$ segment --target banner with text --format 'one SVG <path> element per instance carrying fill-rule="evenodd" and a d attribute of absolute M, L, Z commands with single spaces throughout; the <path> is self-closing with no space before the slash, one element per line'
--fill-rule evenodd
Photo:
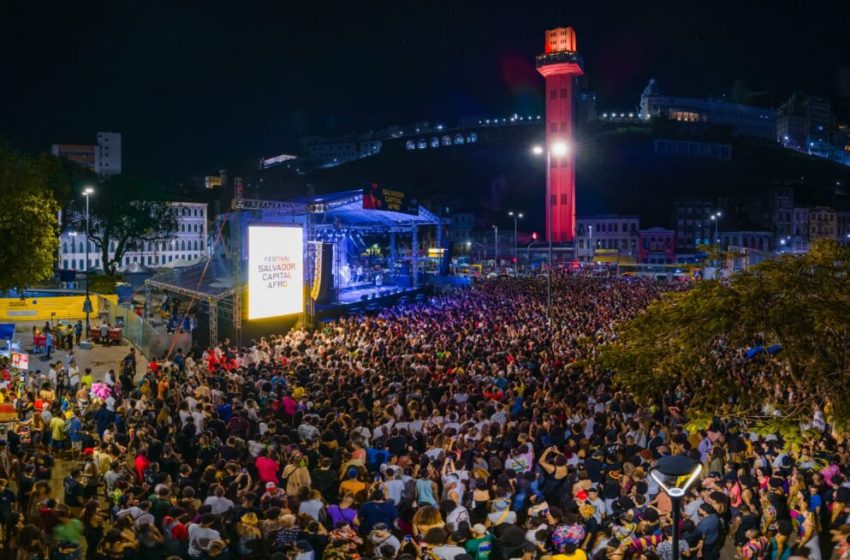
<path fill-rule="evenodd" d="M 408 198 L 404 192 L 385 188 L 376 183 L 370 183 L 364 188 L 363 199 L 363 209 L 369 209 L 391 211 L 413 215 L 418 215 L 419 211 L 419 206 L 416 199 Z"/>
<path fill-rule="evenodd" d="M 299 227 L 269 226 L 249 226 L 248 254 L 248 320 L 259 319 L 302 313 L 304 308 L 303 230 Z"/>

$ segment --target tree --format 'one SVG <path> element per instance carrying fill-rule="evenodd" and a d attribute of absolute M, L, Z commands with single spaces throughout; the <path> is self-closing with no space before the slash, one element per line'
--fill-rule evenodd
<path fill-rule="evenodd" d="M 25 287 L 51 278 L 58 247 L 58 206 L 51 186 L 50 166 L 46 158 L 34 158 L 15 152 L 5 143 L 0 140 L 0 264 L 0 290 Z"/>
<path fill-rule="evenodd" d="M 850 425 L 850 402 L 845 397 L 850 380 L 850 249 L 831 241 L 820 241 L 806 255 L 785 255 L 762 263 L 725 281 L 702 281 L 689 291 L 671 293 L 650 305 L 646 312 L 620 327 L 617 339 L 600 352 L 599 363 L 614 371 L 617 384 L 646 401 L 655 400 L 664 393 L 690 395 L 689 409 L 694 427 L 703 427 L 715 417 L 735 418 L 757 433 L 782 433 L 789 439 L 802 436 L 800 427 L 811 421 L 815 407 L 823 407 L 836 427 L 842 431 Z"/>
<path fill-rule="evenodd" d="M 162 189 L 146 181 L 130 176 L 119 174 L 104 179 L 96 186 L 94 194 L 90 196 L 90 238 L 101 254 L 104 273 L 114 275 L 125 253 L 129 250 L 141 248 L 141 243 L 158 242 L 171 238 L 178 226 L 176 209 L 165 200 L 165 194 Z M 73 203 L 70 222 L 74 228 L 81 232 L 85 231 L 85 200 L 78 197 Z"/>

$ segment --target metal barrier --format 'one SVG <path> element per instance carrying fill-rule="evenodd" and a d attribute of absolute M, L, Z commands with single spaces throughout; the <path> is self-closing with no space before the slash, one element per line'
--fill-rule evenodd
<path fill-rule="evenodd" d="M 134 307 L 130 305 L 101 301 L 98 316 L 101 320 L 105 320 L 111 325 L 121 326 L 123 330 L 122 337 L 135 345 L 146 357 L 151 358 L 163 355 L 171 349 L 173 353 L 180 347 L 185 353 L 190 349 L 192 342 L 191 334 L 186 332 L 167 333 L 164 327 L 155 326 L 137 314 Z M 102 300 L 102 295 L 97 297 Z"/>

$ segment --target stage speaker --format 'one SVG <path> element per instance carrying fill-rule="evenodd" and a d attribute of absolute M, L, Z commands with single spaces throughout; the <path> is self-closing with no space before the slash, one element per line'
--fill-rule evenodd
<path fill-rule="evenodd" d="M 311 291 L 311 295 L 316 303 L 323 304 L 331 302 L 334 290 L 333 273 L 333 243 L 322 243 L 316 249 L 315 275 Z"/>

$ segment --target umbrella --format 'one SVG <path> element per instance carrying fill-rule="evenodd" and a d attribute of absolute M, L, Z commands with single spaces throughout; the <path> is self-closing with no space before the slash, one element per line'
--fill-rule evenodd
<path fill-rule="evenodd" d="M 765 351 L 765 348 L 762 346 L 757 346 L 751 348 L 747 350 L 746 355 L 745 355 L 747 359 L 751 359 L 761 352 Z"/>

